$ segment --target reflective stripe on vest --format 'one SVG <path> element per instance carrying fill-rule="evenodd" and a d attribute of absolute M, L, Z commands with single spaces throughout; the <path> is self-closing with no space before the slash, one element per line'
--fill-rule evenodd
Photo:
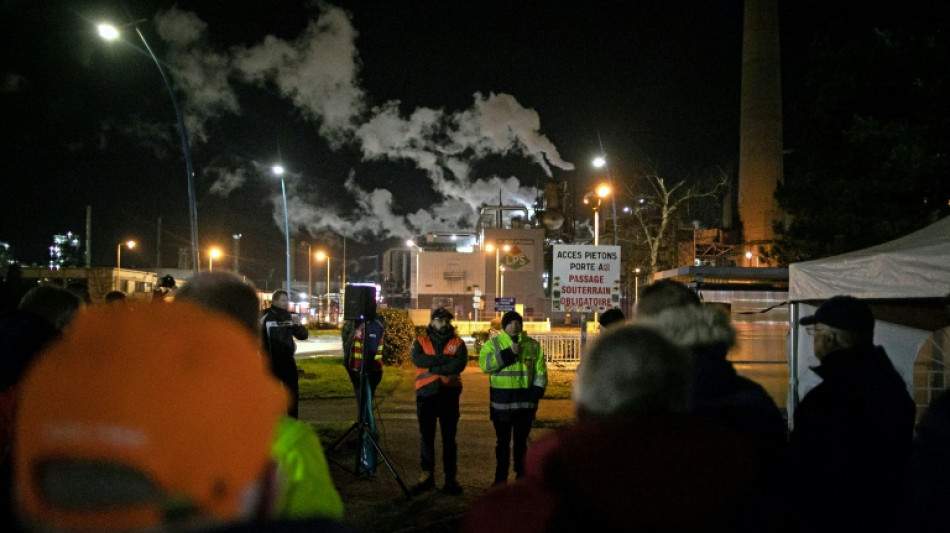
<path fill-rule="evenodd" d="M 520 342 L 521 352 L 517 360 L 503 369 L 490 374 L 489 379 L 491 388 L 502 389 L 527 389 L 534 385 L 545 389 L 547 383 L 546 373 L 537 371 L 537 362 L 543 355 L 540 345 L 533 339 L 525 338 Z M 510 347 L 510 345 L 502 349 L 500 336 L 492 339 L 491 344 L 493 348 L 491 355 L 491 362 L 494 367 L 498 367 L 502 365 L 500 352 Z"/>
<path fill-rule="evenodd" d="M 429 373 L 427 368 L 416 367 L 415 389 L 418 390 L 440 379 L 442 384 L 446 386 L 462 387 L 460 374 L 454 374 L 446 376 L 442 375 Z M 456 336 L 449 340 L 444 347 L 442 354 L 454 357 L 457 351 L 462 344 L 462 340 Z M 422 336 L 417 339 L 424 353 L 429 356 L 435 357 L 435 348 L 428 336 Z"/>
<path fill-rule="evenodd" d="M 365 324 L 359 326 L 355 333 L 351 354 L 352 359 L 350 365 L 353 370 L 359 370 L 362 364 L 362 360 L 363 344 L 362 340 L 365 333 Z M 378 343 L 374 359 L 381 365 L 383 354 L 383 342 L 381 338 Z"/>

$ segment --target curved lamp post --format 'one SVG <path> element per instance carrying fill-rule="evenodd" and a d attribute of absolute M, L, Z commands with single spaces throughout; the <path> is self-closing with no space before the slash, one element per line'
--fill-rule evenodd
<path fill-rule="evenodd" d="M 271 170 L 274 175 L 279 177 L 281 181 L 281 188 L 283 205 L 285 237 L 286 257 L 286 289 L 289 295 L 291 288 L 291 265 L 290 240 L 288 214 L 285 181 L 283 176 L 285 171 L 280 164 L 272 166 Z"/>
<path fill-rule="evenodd" d="M 161 75 L 170 96 L 177 119 L 181 146 L 185 161 L 189 203 L 189 211 L 192 266 L 193 274 L 198 274 L 199 268 L 197 217 L 194 175 L 188 136 L 182 113 L 176 98 L 169 79 L 162 66 L 138 26 L 144 19 L 121 26 L 126 27 L 130 26 L 134 28 L 145 48 L 153 60 Z M 107 40 L 116 40 L 120 35 L 118 27 L 108 24 L 100 24 L 97 29 L 101 37 Z"/>

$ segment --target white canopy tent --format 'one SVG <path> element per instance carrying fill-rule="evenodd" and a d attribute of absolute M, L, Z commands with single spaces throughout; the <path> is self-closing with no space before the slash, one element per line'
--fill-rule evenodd
<path fill-rule="evenodd" d="M 883 346 L 908 385 L 908 390 L 913 392 L 913 367 L 916 356 L 933 331 L 947 325 L 945 298 L 950 292 L 950 216 L 907 236 L 877 246 L 819 260 L 790 264 L 789 281 L 790 322 L 788 352 L 790 380 L 788 402 L 789 424 L 792 424 L 794 409 L 798 402 L 821 379 L 809 368 L 818 364 L 813 352 L 813 347 L 798 320 L 802 317 L 813 313 L 821 302 L 835 295 L 848 295 L 867 300 L 875 315 L 875 343 Z"/>

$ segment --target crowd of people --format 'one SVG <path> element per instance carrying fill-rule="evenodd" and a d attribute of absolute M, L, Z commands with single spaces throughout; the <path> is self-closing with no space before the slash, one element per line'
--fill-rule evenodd
<path fill-rule="evenodd" d="M 874 318 L 865 302 L 846 296 L 833 297 L 800 322 L 813 337 L 820 383 L 800 400 L 790 432 L 781 412 L 763 387 L 738 374 L 726 355 L 737 339 L 728 313 L 677 282 L 659 281 L 643 289 L 634 321 L 614 309 L 600 315 L 601 332 L 584 352 L 572 391 L 577 423 L 549 431 L 528 445 L 537 410 L 547 388 L 548 376 L 542 345 L 525 333 L 521 314 L 505 312 L 478 354 L 478 367 L 490 380 L 488 412 L 496 436 L 493 484 L 473 502 L 464 524 L 465 531 L 688 530 L 743 531 L 905 530 L 916 525 L 939 527 L 950 484 L 950 396 L 940 395 L 922 419 L 915 438 L 915 405 L 884 349 L 873 344 Z M 287 308 L 286 292 L 277 291 L 263 313 L 255 289 L 230 273 L 202 273 L 180 287 L 168 287 L 150 305 L 128 305 L 115 294 L 96 306 L 70 290 L 46 286 L 33 288 L 0 323 L 0 523 L 30 531 L 343 531 L 344 508 L 317 434 L 298 417 L 295 342 L 308 334 Z M 460 495 L 457 434 L 468 350 L 452 323 L 453 313 L 440 307 L 410 349 L 420 441 L 420 477 L 410 490 L 415 497 L 436 488 L 436 426 L 441 434 L 442 493 Z M 381 379 L 385 323 L 374 316 L 344 331 L 345 365 L 357 397 L 372 398 Z M 369 474 L 376 463 L 363 461 Z"/>

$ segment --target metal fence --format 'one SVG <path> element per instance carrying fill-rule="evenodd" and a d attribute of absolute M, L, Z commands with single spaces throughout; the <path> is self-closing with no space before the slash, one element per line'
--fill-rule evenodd
<path fill-rule="evenodd" d="M 538 341 L 541 345 L 547 361 L 555 365 L 571 366 L 575 366 L 580 362 L 581 350 L 581 341 L 580 334 L 536 334 L 531 337 Z"/>

